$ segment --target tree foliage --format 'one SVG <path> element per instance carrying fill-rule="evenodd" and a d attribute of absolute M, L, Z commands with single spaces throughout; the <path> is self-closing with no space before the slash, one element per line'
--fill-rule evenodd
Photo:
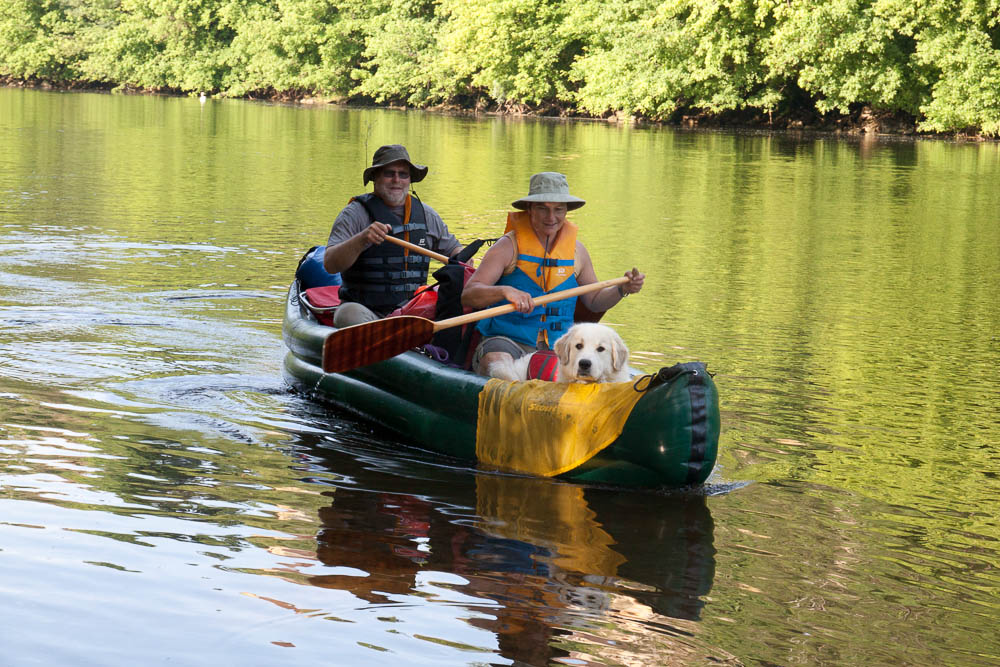
<path fill-rule="evenodd" d="M 754 3 L 744 0 L 709 2 L 702 0 L 617 0 L 600 6 L 588 20 L 599 28 L 590 40 L 587 53 L 575 62 L 572 76 L 583 83 L 576 99 L 582 107 L 593 112 L 617 111 L 664 119 L 681 107 L 704 108 L 715 112 L 752 107 L 772 110 L 780 100 L 779 84 L 764 66 L 756 45 L 763 35 Z"/>
<path fill-rule="evenodd" d="M 573 4 L 559 0 L 441 0 L 441 8 L 447 20 L 447 35 L 442 41 L 442 53 L 445 70 L 466 83 L 473 91 L 499 102 L 535 105 L 568 99 L 569 86 L 568 71 L 582 46 L 567 18 Z"/>
<path fill-rule="evenodd" d="M 352 12 L 357 32 L 364 41 L 365 47 L 352 75 L 358 85 L 350 93 L 367 95 L 379 102 L 394 101 L 416 106 L 432 104 L 448 98 L 459 91 L 436 74 L 442 69 L 439 47 L 440 36 L 446 26 L 435 10 L 433 3 L 419 0 L 377 0 L 370 2 L 357 0 Z"/>
<path fill-rule="evenodd" d="M 795 108 L 844 114 L 861 106 L 913 115 L 927 131 L 950 131 L 972 128 L 1000 135 L 1000 0 L 574 0 L 103 0 L 6 0 L 0 4 L 0 75 L 66 83 L 84 81 L 120 86 L 244 96 L 259 92 L 357 97 L 418 106 L 452 103 L 573 110 L 598 115 L 618 113 L 665 120 L 683 109 L 785 111 Z"/>

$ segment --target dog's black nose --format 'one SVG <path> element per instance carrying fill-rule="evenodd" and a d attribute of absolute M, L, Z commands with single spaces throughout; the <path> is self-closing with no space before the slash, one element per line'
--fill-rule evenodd
<path fill-rule="evenodd" d="M 581 359 L 578 363 L 579 369 L 582 371 L 588 371 L 592 364 L 591 360 L 587 359 Z"/>

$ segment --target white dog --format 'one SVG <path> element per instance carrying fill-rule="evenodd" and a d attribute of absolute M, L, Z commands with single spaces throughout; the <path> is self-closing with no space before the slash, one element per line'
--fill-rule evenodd
<path fill-rule="evenodd" d="M 557 340 L 554 349 L 559 361 L 556 377 L 557 382 L 589 383 L 594 382 L 623 382 L 631 379 L 627 364 L 629 356 L 628 349 L 616 331 L 607 326 L 595 323 L 579 323 L 574 325 L 561 337 Z M 527 380 L 531 354 L 512 360 L 508 359 L 490 364 L 488 371 L 490 376 L 512 381 Z"/>

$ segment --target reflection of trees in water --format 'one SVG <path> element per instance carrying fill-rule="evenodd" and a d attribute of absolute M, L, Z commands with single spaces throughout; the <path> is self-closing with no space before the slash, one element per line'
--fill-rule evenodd
<path fill-rule="evenodd" d="M 421 570 L 450 572 L 460 575 L 466 583 L 448 585 L 456 591 L 484 600 L 482 605 L 463 604 L 476 614 L 466 622 L 496 634 L 503 657 L 534 665 L 562 657 L 585 659 L 591 655 L 635 665 L 637 656 L 689 658 L 708 655 L 692 638 L 699 631 L 697 622 L 714 576 L 713 521 L 703 496 L 670 496 L 591 489 L 539 479 L 478 475 L 474 487 L 449 488 L 448 501 L 453 508 L 456 494 L 474 493 L 475 515 L 459 513 L 431 500 L 400 491 L 361 491 L 348 487 L 337 487 L 332 504 L 319 510 L 322 526 L 317 536 L 317 557 L 325 566 L 356 569 L 367 575 L 332 574 L 307 577 L 310 584 L 348 591 L 371 603 L 385 603 L 390 596 L 413 594 Z M 728 660 L 719 650 L 710 652 L 716 660 Z"/>

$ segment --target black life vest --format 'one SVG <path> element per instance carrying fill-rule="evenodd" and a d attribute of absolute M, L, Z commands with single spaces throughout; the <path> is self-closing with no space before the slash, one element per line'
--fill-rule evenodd
<path fill-rule="evenodd" d="M 384 316 L 413 297 L 415 290 L 426 283 L 430 258 L 410 251 L 391 243 L 385 242 L 370 247 L 361 253 L 353 265 L 341 273 L 343 284 L 340 290 L 341 300 L 355 302 L 364 305 L 379 315 Z M 415 197 L 407 196 L 410 203 L 410 213 L 408 221 L 401 219 L 373 192 L 351 198 L 364 206 L 371 220 L 385 223 L 391 226 L 391 235 L 428 248 L 429 241 L 423 204 Z"/>

